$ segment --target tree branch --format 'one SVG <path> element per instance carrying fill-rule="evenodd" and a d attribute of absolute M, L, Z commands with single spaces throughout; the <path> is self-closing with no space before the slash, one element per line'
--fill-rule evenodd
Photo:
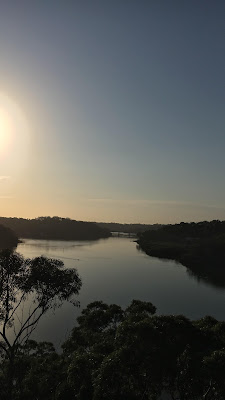
<path fill-rule="evenodd" d="M 12 318 L 18 308 L 23 300 L 25 296 L 25 293 L 23 293 L 17 305 L 14 309 L 10 316 L 9 315 L 8 321 Z"/>
<path fill-rule="evenodd" d="M 42 311 L 37 318 L 33 322 L 29 323 L 29 321 L 34 314 L 40 307 L 38 305 L 33 311 L 29 317 L 27 319 L 21 328 L 16 337 L 13 343 L 13 347 L 19 339 L 24 331 L 28 329 L 32 326 L 37 323 L 43 314 L 45 313 L 46 309 L 42 309 Z"/>
<path fill-rule="evenodd" d="M 10 358 L 10 354 L 7 348 L 0 342 L 0 347 L 4 350 L 8 357 L 9 358 Z"/>
<path fill-rule="evenodd" d="M 203 400 L 206 400 L 211 390 L 213 389 L 212 380 L 210 380 L 210 383 L 208 388 L 206 392 L 203 396 Z"/>
<path fill-rule="evenodd" d="M 6 325 L 7 325 L 9 313 L 9 274 L 7 274 L 6 292 L 6 312 L 3 328 L 3 335 L 5 336 Z"/>

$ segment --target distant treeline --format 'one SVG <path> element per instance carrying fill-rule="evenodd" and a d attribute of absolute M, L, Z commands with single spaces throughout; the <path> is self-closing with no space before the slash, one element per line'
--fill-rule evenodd
<path fill-rule="evenodd" d="M 14 218 L 10 218 L 0 217 L 0 223 L 6 227 L 12 229 L 18 237 L 23 238 L 43 239 L 56 240 L 93 240 L 101 238 L 105 238 L 111 236 L 110 231 L 99 226 L 95 223 L 91 222 L 76 221 L 68 218 L 52 217 L 39 217 L 34 219 Z"/>
<path fill-rule="evenodd" d="M 156 231 L 149 230 L 140 234 L 138 242 L 141 249 L 145 251 L 149 255 L 161 258 L 173 259 L 180 262 L 191 270 L 193 274 L 217 286 L 225 287 L 225 221 L 214 220 L 210 222 L 205 221 L 197 223 L 183 223 L 172 225 L 166 225 Z"/>
<path fill-rule="evenodd" d="M 144 233 L 144 236 L 153 239 L 159 238 L 172 239 L 176 238 L 182 241 L 185 238 L 191 237 L 194 238 L 208 238 L 216 235 L 225 234 L 225 221 L 214 220 L 210 222 L 206 221 L 195 223 L 196 222 L 187 223 L 181 222 L 180 224 L 168 225 L 161 226 L 160 229 L 155 232 L 149 231 Z"/>
<path fill-rule="evenodd" d="M 10 228 L 0 225 L 0 250 L 5 249 L 11 249 L 17 246 L 18 242 L 18 239 L 16 235 Z"/>
<path fill-rule="evenodd" d="M 111 232 L 117 232 L 132 233 L 136 233 L 143 232 L 147 230 L 156 230 L 162 227 L 162 225 L 158 224 L 147 225 L 145 224 L 130 224 L 112 223 L 114 222 L 108 223 L 98 223 L 96 224 L 102 228 L 109 230 Z"/>

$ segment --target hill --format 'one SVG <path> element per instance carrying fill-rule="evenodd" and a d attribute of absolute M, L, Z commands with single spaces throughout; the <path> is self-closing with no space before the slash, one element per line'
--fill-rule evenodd
<path fill-rule="evenodd" d="M 172 225 L 167 225 L 156 231 L 147 231 L 139 235 L 138 243 L 141 249 L 145 251 L 148 255 L 162 258 L 175 260 L 188 267 L 189 271 L 197 277 L 220 287 L 225 287 L 225 268 L 224 264 L 225 256 L 225 221 L 214 220 L 210 222 L 205 221 L 197 223 L 183 223 Z"/>
<path fill-rule="evenodd" d="M 116 232 L 133 233 L 138 234 L 136 233 L 143 232 L 149 230 L 156 230 L 162 227 L 162 225 L 158 224 L 149 225 L 143 224 L 138 224 L 140 223 L 134 224 L 126 224 L 110 222 L 111 223 L 97 222 L 96 223 L 97 225 L 104 229 L 108 229 L 111 232 Z"/>
<path fill-rule="evenodd" d="M 109 237 L 111 235 L 109 231 L 100 227 L 96 223 L 90 222 L 76 221 L 68 218 L 52 217 L 39 217 L 35 219 L 12 218 L 0 217 L 0 224 L 4 225 L 4 226 L 13 230 L 19 238 L 45 239 L 52 240 L 92 240 Z"/>
<path fill-rule="evenodd" d="M 15 233 L 9 228 L 2 225 L 0 225 L 0 250 L 7 249 L 11 249 L 17 246 L 18 242 L 18 239 Z"/>

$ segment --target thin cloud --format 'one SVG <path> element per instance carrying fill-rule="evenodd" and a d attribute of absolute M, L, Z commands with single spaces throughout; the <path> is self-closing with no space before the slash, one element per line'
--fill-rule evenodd
<path fill-rule="evenodd" d="M 12 199 L 14 197 L 10 196 L 0 196 L 0 199 Z"/>
<path fill-rule="evenodd" d="M 0 181 L 8 180 L 12 177 L 8 176 L 3 175 L 5 176 L 0 176 Z"/>

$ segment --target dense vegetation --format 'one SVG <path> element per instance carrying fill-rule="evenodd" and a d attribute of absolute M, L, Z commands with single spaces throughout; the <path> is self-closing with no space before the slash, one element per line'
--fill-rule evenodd
<path fill-rule="evenodd" d="M 55 351 L 52 343 L 37 343 L 33 341 L 28 341 L 18 349 L 15 366 L 13 393 L 13 399 L 22 400 L 129 400 L 156 400 L 163 393 L 168 395 L 167 399 L 174 400 L 225 400 L 225 322 L 219 322 L 210 316 L 197 321 L 191 321 L 181 315 L 175 316 L 163 316 L 155 315 L 156 308 L 150 303 L 135 300 L 124 311 L 117 304 L 108 305 L 101 302 L 95 302 L 88 305 L 78 318 L 78 324 L 73 330 L 70 337 L 63 345 L 63 353 L 59 355 Z M 8 399 L 6 393 L 8 360 L 2 357 L 0 381 L 1 400 Z"/>
<path fill-rule="evenodd" d="M 16 398 L 16 394 L 13 389 L 13 385 L 16 379 L 17 369 L 18 358 L 22 348 L 27 342 L 31 334 L 36 327 L 41 317 L 50 309 L 55 309 L 63 304 L 64 301 L 68 301 L 75 305 L 79 305 L 74 297 L 78 294 L 81 287 L 81 281 L 76 270 L 72 268 L 68 269 L 63 268 L 63 262 L 53 259 L 49 259 L 45 257 L 37 257 L 33 259 L 25 259 L 20 255 L 9 250 L 5 250 L 0 253 L 0 350 L 1 360 L 5 360 L 1 363 L 0 380 L 0 385 L 2 388 L 1 399 L 5 398 L 9 400 Z"/>
<path fill-rule="evenodd" d="M 143 232 L 147 230 L 156 230 L 158 229 L 163 225 L 157 224 L 148 225 L 144 224 L 130 224 L 112 223 L 114 222 L 109 223 L 105 223 L 101 222 L 96 224 L 100 226 L 100 227 L 108 230 L 111 232 L 117 232 L 132 233 L 136 233 Z"/>
<path fill-rule="evenodd" d="M 138 243 L 141 249 L 145 251 L 149 255 L 162 258 L 173 259 L 188 267 L 189 271 L 198 276 L 198 278 L 203 279 L 213 284 L 221 287 L 225 287 L 225 267 L 224 263 L 225 259 L 225 221 L 220 221 L 216 220 L 211 222 L 187 223 L 182 223 L 174 225 L 166 225 L 156 231 L 147 231 L 139 235 Z"/>
<path fill-rule="evenodd" d="M 100 301 L 93 302 L 82 311 L 70 336 L 62 346 L 62 353 L 58 354 L 51 343 L 40 343 L 30 340 L 30 336 L 42 316 L 50 309 L 56 309 L 66 300 L 78 305 L 74 298 L 80 290 L 81 281 L 75 269 L 64 270 L 62 261 L 40 257 L 30 260 L 8 250 L 0 254 L 0 399 L 6 400 L 159 400 L 161 395 L 166 394 L 169 400 L 225 400 L 225 322 L 219 322 L 210 316 L 197 321 L 191 321 L 182 315 L 174 316 L 156 315 L 156 307 L 150 303 L 135 300 L 124 310 L 116 304 L 108 305 Z M 8 334 L 14 332 L 14 338 Z M 30 304 L 27 310 L 27 300 Z"/>
<path fill-rule="evenodd" d="M 9 228 L 2 225 L 0 225 L 0 249 L 5 249 L 12 248 L 16 247 L 18 243 L 18 239 L 15 233 Z"/>
<path fill-rule="evenodd" d="M 11 229 L 15 232 L 18 237 L 23 238 L 41 239 L 64 240 L 92 240 L 109 237 L 111 235 L 109 231 L 100 227 L 95 223 L 78 221 L 72 220 L 68 218 L 52 217 L 41 217 L 34 219 L 10 218 L 0 217 L 0 223 L 5 226 Z"/>

